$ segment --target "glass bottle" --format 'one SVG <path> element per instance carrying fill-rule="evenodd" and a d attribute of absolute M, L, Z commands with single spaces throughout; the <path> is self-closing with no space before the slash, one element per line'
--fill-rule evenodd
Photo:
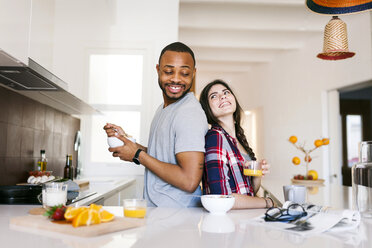
<path fill-rule="evenodd" d="M 368 218 L 372 218 L 372 141 L 362 141 L 359 146 L 359 162 L 352 167 L 352 177 L 353 199 L 353 206 L 360 212 L 362 216 Z"/>
<path fill-rule="evenodd" d="M 75 169 L 73 165 L 72 159 L 72 155 L 69 155 L 69 160 L 70 168 L 69 179 L 73 180 L 74 179 Z"/>
<path fill-rule="evenodd" d="M 47 167 L 47 161 L 46 157 L 45 150 L 41 150 L 40 153 L 40 157 L 38 161 L 38 171 L 46 171 Z"/>
<path fill-rule="evenodd" d="M 69 179 L 70 178 L 71 170 L 71 164 L 70 155 L 66 155 L 66 163 L 64 169 L 64 177 L 65 179 Z"/>

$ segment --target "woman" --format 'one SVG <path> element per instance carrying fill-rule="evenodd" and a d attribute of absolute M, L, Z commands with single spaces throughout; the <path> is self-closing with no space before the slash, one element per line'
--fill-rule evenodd
<path fill-rule="evenodd" d="M 205 138 L 206 144 L 205 164 L 203 176 L 203 194 L 215 194 L 232 195 L 236 198 L 233 208 L 237 209 L 248 208 L 266 208 L 271 207 L 275 204 L 271 198 L 265 198 L 257 197 L 256 194 L 261 184 L 261 177 L 248 177 L 243 175 L 243 165 L 246 160 L 256 160 L 255 154 L 249 146 L 243 130 L 240 124 L 241 118 L 242 110 L 237 100 L 230 87 L 223 80 L 215 80 L 207 85 L 202 91 L 200 97 L 200 102 L 206 114 L 208 123 L 212 125 Z M 261 160 L 263 176 L 269 172 L 269 166 L 265 160 Z"/>

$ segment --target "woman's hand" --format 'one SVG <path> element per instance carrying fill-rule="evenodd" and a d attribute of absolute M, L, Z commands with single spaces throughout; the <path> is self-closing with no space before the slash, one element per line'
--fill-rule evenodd
<path fill-rule="evenodd" d="M 266 176 L 265 175 L 270 173 L 270 163 L 269 165 L 265 159 L 263 159 L 260 161 L 261 165 L 262 175 L 263 173 L 262 177 Z"/>

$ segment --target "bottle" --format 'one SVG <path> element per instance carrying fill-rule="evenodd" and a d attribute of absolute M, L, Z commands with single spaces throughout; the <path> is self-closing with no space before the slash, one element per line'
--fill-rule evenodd
<path fill-rule="evenodd" d="M 40 153 L 40 157 L 38 161 L 38 171 L 46 171 L 47 167 L 47 161 L 46 157 L 45 150 L 41 150 Z"/>
<path fill-rule="evenodd" d="M 360 143 L 359 149 L 359 162 L 352 167 L 352 177 L 353 199 L 353 207 L 357 209 L 361 213 L 362 217 L 368 218 L 372 218 L 372 141 L 364 141 Z"/>
<path fill-rule="evenodd" d="M 74 179 L 75 169 L 72 162 L 72 155 L 69 155 L 69 160 L 70 168 L 69 179 L 73 180 Z"/>
<path fill-rule="evenodd" d="M 64 178 L 66 179 L 70 179 L 71 169 L 71 164 L 70 155 L 66 155 L 66 163 L 64 169 Z"/>

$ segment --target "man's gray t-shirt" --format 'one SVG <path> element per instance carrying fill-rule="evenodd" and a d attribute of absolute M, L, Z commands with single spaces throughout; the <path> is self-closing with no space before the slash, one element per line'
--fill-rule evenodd
<path fill-rule="evenodd" d="M 192 151 L 205 152 L 205 135 L 208 130 L 207 120 L 204 112 L 200 104 L 192 93 L 188 93 L 182 98 L 176 102 L 171 104 L 164 108 L 162 104 L 157 110 L 152 122 L 151 126 L 147 153 L 151 156 L 163 162 L 169 163 L 177 166 L 176 154 L 181 152 Z M 145 169 L 145 177 L 144 194 L 149 206 L 176 207 L 191 207 L 200 205 L 200 199 L 201 191 L 199 186 L 194 193 L 189 193 L 175 187 L 164 181 L 147 169 Z"/>

